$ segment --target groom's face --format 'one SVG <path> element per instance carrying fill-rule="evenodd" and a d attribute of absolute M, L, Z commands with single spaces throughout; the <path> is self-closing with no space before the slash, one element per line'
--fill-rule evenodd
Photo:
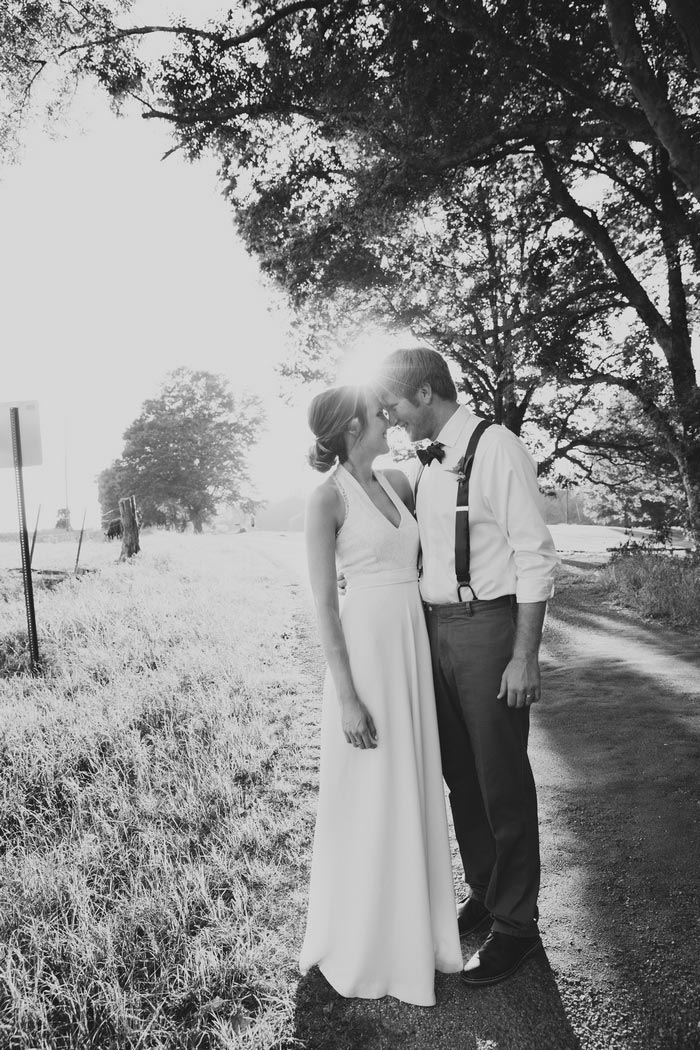
<path fill-rule="evenodd" d="M 382 399 L 382 404 L 392 426 L 398 426 L 405 430 L 406 434 L 412 442 L 419 441 L 431 436 L 433 426 L 432 415 L 428 406 L 424 402 L 419 390 L 414 399 L 403 397 L 399 398 L 387 392 Z"/>

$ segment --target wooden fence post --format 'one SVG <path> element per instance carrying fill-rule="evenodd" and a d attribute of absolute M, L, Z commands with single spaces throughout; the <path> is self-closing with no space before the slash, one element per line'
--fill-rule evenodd
<path fill-rule="evenodd" d="M 119 508 L 122 525 L 122 543 L 120 561 L 127 559 L 140 552 L 139 537 L 139 532 L 136 514 L 136 505 L 134 496 L 119 499 Z"/>

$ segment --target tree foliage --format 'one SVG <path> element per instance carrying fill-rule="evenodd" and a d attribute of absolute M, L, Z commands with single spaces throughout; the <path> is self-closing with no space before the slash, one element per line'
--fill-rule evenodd
<path fill-rule="evenodd" d="M 305 351 L 292 366 L 304 376 L 309 376 L 309 361 L 318 360 L 321 347 L 331 344 L 330 333 L 347 346 L 362 328 L 406 330 L 437 348 L 461 367 L 463 387 L 476 410 L 520 434 L 527 420 L 529 432 L 547 435 L 541 458 L 544 471 L 586 445 L 585 409 L 592 401 L 590 390 L 569 391 L 568 374 L 592 358 L 596 347 L 607 345 L 609 312 L 622 301 L 591 247 L 567 236 L 548 210 L 528 161 L 499 164 L 497 187 L 481 173 L 456 181 L 387 219 L 367 203 L 349 226 L 336 225 L 337 239 L 354 240 L 353 248 L 343 253 L 338 244 L 328 246 L 319 230 L 294 230 L 295 215 L 276 211 L 248 219 L 260 253 L 274 235 L 287 237 L 291 247 L 278 262 L 280 277 L 297 288 L 307 266 L 313 266 L 313 280 L 305 279 L 300 306 Z M 333 354 L 318 363 L 333 370 Z M 365 265 L 355 266 L 361 250 Z"/>
<path fill-rule="evenodd" d="M 159 88 L 163 102 L 150 104 L 149 113 L 171 121 L 192 156 L 212 145 L 219 151 L 229 178 L 229 192 L 249 233 L 265 214 L 295 215 L 291 236 L 250 237 L 266 265 L 280 273 L 300 225 L 333 245 L 342 269 L 365 278 L 373 267 L 361 243 L 346 234 L 367 201 L 389 221 L 410 202 L 425 201 L 438 190 L 458 201 L 470 172 L 488 174 L 495 191 L 504 158 L 530 157 L 547 207 L 563 220 L 572 242 L 595 252 L 636 319 L 632 335 L 607 369 L 597 357 L 580 359 L 568 378 L 578 384 L 605 383 L 629 391 L 640 404 L 661 446 L 672 455 L 683 483 L 692 527 L 700 534 L 700 397 L 691 353 L 690 324 L 696 313 L 700 233 L 700 184 L 697 20 L 685 0 L 575 0 L 570 5 L 551 0 L 485 2 L 479 0 L 316 3 L 242 4 L 218 28 L 181 32 L 181 48 L 164 61 Z M 287 278 L 295 294 L 304 295 L 302 274 L 289 268 Z M 571 276 L 580 291 L 590 277 L 584 268 Z"/>
<path fill-rule="evenodd" d="M 112 518 L 120 497 L 134 495 L 144 524 L 183 528 L 190 522 L 198 533 L 222 503 L 251 500 L 245 454 L 256 439 L 261 421 L 261 407 L 257 398 L 247 394 L 233 396 L 224 377 L 205 372 L 180 368 L 169 374 L 158 396 L 145 402 L 140 414 L 125 431 L 123 455 L 99 475 L 99 496 L 104 518 Z"/>
<path fill-rule="evenodd" d="M 685 505 L 682 490 L 673 458 L 658 447 L 655 436 L 635 399 L 624 392 L 614 395 L 609 404 L 600 407 L 597 416 L 597 433 L 601 439 L 598 455 L 587 460 L 581 471 L 585 479 L 584 488 L 587 492 L 586 509 L 597 521 L 629 527 L 634 524 L 652 528 L 658 540 L 665 541 L 670 534 L 671 527 L 682 527 L 685 523 Z"/>
<path fill-rule="evenodd" d="M 103 36 L 115 30 L 115 19 L 129 11 L 134 0 L 109 0 L 105 3 L 82 0 L 3 0 L 0 10 L 0 154 L 12 160 L 18 150 L 23 126 L 30 117 L 42 119 L 53 128 L 65 102 L 69 100 L 80 79 L 89 74 L 96 75 L 113 90 L 123 92 L 140 83 L 145 67 L 134 57 L 127 66 L 121 58 L 116 64 L 108 62 L 100 49 L 98 65 L 93 51 L 83 46 L 87 35 Z"/>
<path fill-rule="evenodd" d="M 164 58 L 155 81 L 140 86 L 147 117 L 168 120 L 190 157 L 212 147 L 219 153 L 229 195 L 249 243 L 298 303 L 313 302 L 313 288 L 336 287 L 361 298 L 372 281 L 381 289 L 386 275 L 374 243 L 366 239 L 368 215 L 386 232 L 395 227 L 406 240 L 405 217 L 441 199 L 463 239 L 475 214 L 470 186 L 477 176 L 497 201 L 506 161 L 532 172 L 527 181 L 533 207 L 550 218 L 552 301 L 596 302 L 601 264 L 610 311 L 621 300 L 627 305 L 629 334 L 605 356 L 594 338 L 587 353 L 585 326 L 578 340 L 552 327 L 549 353 L 532 362 L 532 329 L 517 332 L 517 343 L 531 367 L 548 368 L 547 378 L 589 391 L 602 384 L 632 394 L 644 414 L 658 450 L 671 456 L 683 487 L 692 531 L 700 539 L 700 395 L 691 349 L 691 329 L 697 318 L 700 253 L 700 26 L 691 0 L 437 0 L 313 0 L 279 4 L 265 0 L 239 3 L 222 22 L 204 27 L 176 25 L 163 29 L 179 46 Z M 87 40 L 94 65 L 117 92 L 139 78 L 133 43 L 155 27 L 136 27 Z M 464 363 L 465 384 L 477 382 L 481 358 L 472 352 Z M 506 299 L 499 305 L 499 328 L 509 316 Z"/>

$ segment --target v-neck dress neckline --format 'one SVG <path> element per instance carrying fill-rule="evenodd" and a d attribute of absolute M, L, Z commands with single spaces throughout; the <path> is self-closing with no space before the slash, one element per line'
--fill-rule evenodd
<path fill-rule="evenodd" d="M 342 471 L 344 476 L 348 477 L 357 490 L 359 490 L 364 498 L 385 521 L 390 527 L 396 531 L 400 529 L 404 519 L 404 510 L 405 506 L 388 482 L 379 473 L 373 472 L 373 474 L 380 486 L 387 495 L 399 513 L 399 521 L 396 525 L 388 518 L 374 502 L 364 488 L 354 476 L 342 464 L 338 464 L 338 470 Z"/>

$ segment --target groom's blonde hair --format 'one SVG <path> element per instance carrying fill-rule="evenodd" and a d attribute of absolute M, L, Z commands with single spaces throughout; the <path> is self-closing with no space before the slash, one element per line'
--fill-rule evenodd
<path fill-rule="evenodd" d="M 416 393 L 422 384 L 428 383 L 435 394 L 447 401 L 457 401 L 457 391 L 445 359 L 437 351 L 427 348 L 419 347 L 394 351 L 381 364 L 376 383 L 376 389 L 380 400 L 385 399 L 385 395 L 389 394 L 414 400 Z"/>

